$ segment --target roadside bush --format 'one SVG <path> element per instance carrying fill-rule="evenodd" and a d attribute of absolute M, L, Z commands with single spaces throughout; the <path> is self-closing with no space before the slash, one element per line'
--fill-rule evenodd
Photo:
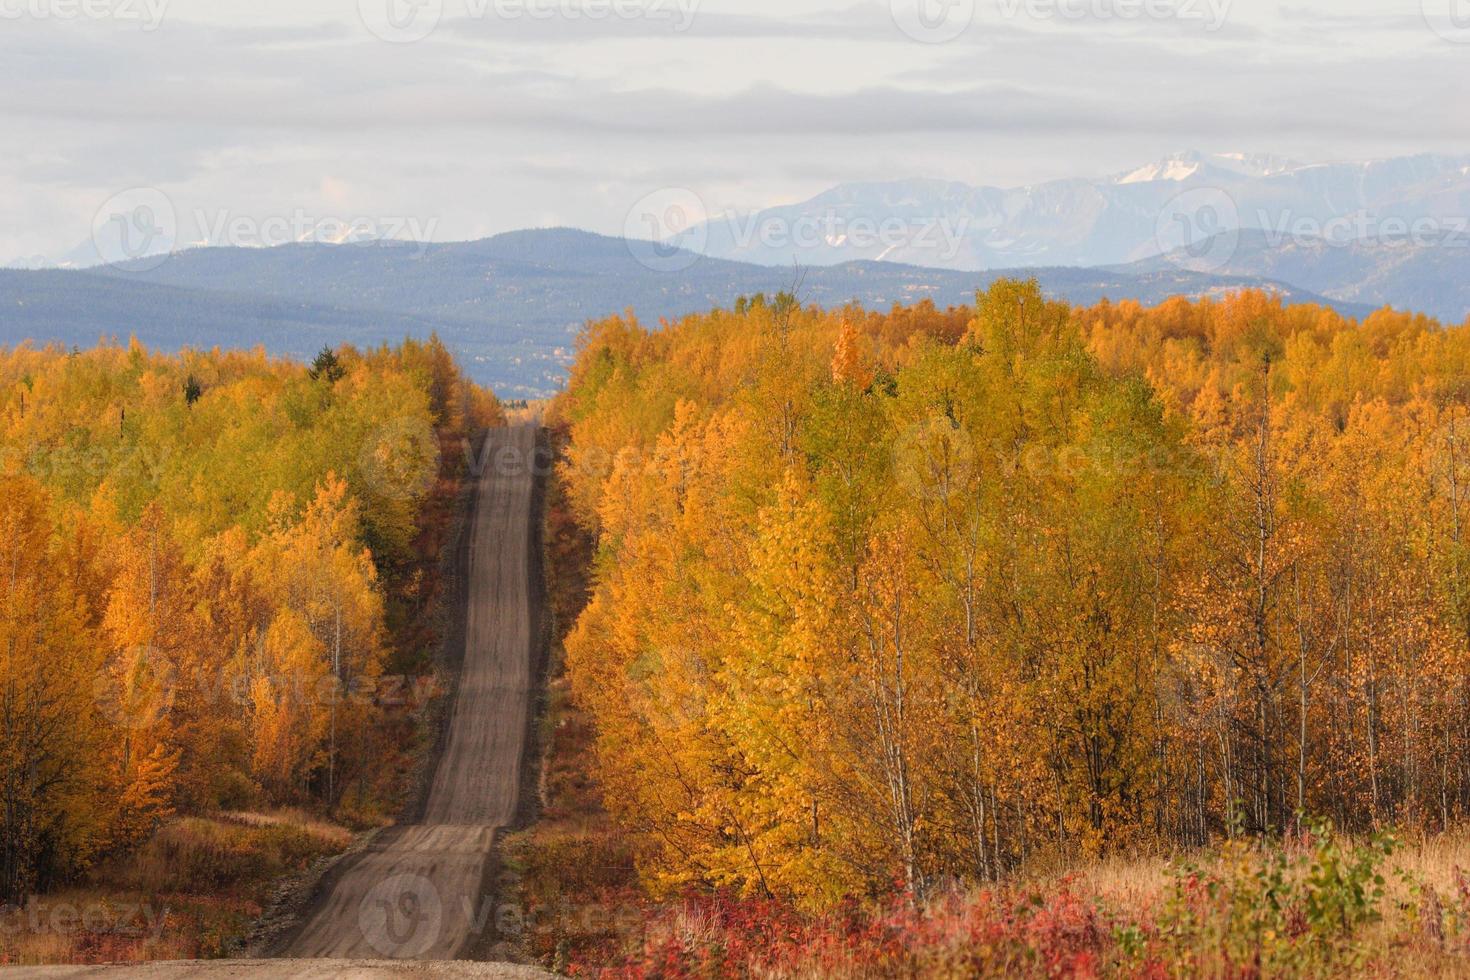
<path fill-rule="evenodd" d="M 1005 886 L 936 895 L 919 903 L 902 894 L 876 907 L 849 906 L 825 917 L 803 917 L 791 903 L 729 895 L 694 895 L 654 916 L 621 961 L 612 968 L 583 961 L 573 973 L 629 978 L 1089 977 L 1326 977 L 1398 974 L 1394 958 L 1412 949 L 1422 972 L 1444 972 L 1431 939 L 1436 931 L 1462 935 L 1470 907 L 1470 879 L 1459 875 L 1460 898 L 1427 916 L 1409 899 L 1434 894 L 1402 871 L 1392 883 L 1386 866 L 1399 844 L 1389 833 L 1356 842 L 1318 821 L 1300 835 L 1274 842 L 1236 837 L 1197 859 L 1168 866 L 1151 900 L 1125 902 L 1071 876 L 1036 887 Z"/>

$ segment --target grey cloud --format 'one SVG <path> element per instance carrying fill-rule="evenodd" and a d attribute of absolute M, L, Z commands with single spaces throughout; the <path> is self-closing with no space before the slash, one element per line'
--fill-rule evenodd
<path fill-rule="evenodd" d="M 274 208 L 317 200 L 327 177 L 346 186 L 351 206 L 438 217 L 442 238 L 554 221 L 617 232 L 628 204 L 653 186 L 694 186 L 722 208 L 804 197 L 840 180 L 927 176 L 1001 184 L 1110 172 L 1183 148 L 1269 150 L 1310 159 L 1439 150 L 1464 152 L 1470 141 L 1464 49 L 1438 42 L 1429 31 L 1396 33 L 1396 44 L 1424 42 L 1411 67 L 1374 46 L 1384 18 L 1366 7 L 1357 17 L 1295 6 L 1263 19 L 1242 0 L 1224 32 L 1207 37 L 1178 23 L 1049 25 L 982 17 L 959 42 L 932 47 L 910 43 L 893 26 L 885 3 L 864 2 L 821 13 L 776 17 L 706 0 L 689 35 L 671 38 L 666 24 L 535 26 L 449 20 L 425 43 L 397 46 L 374 41 L 356 21 L 351 0 L 337 19 L 315 14 L 295 26 L 222 27 L 172 17 L 153 35 L 94 25 L 23 25 L 0 33 L 0 246 L 52 236 L 68 246 L 85 235 L 95 201 L 122 187 L 153 183 L 177 194 L 182 207 Z M 684 86 L 708 62 L 727 75 L 735 64 L 739 85 Z M 37 229 L 65 214 L 75 225 Z"/>
<path fill-rule="evenodd" d="M 436 79 L 384 83 L 369 100 L 342 86 L 323 86 L 304 91 L 281 79 L 247 82 L 231 79 L 184 88 L 157 81 L 104 93 L 61 81 L 25 85 L 4 112 L 11 117 L 113 126 L 206 127 L 206 134 L 223 126 L 319 134 L 482 127 L 676 141 L 694 136 L 764 135 L 794 137 L 972 133 L 1179 134 L 1254 132 L 1260 140 L 1289 133 L 1322 135 L 1361 132 L 1368 111 L 1376 135 L 1470 137 L 1470 123 L 1449 98 L 1412 107 L 1415 82 L 1395 82 L 1364 68 L 1296 83 L 1293 93 L 1272 91 L 1273 82 L 1290 71 L 1266 66 L 1251 83 L 1227 88 L 1150 90 L 1147 73 L 1113 69 L 1111 80 L 1131 82 L 1133 89 L 1098 85 L 1096 91 L 1066 93 L 1020 84 L 991 83 L 938 91 L 886 85 L 837 94 L 801 93 L 764 83 L 730 95 L 704 96 L 658 88 L 610 91 L 535 72 L 488 73 L 471 88 Z M 955 66 L 954 79 L 964 78 L 963 65 Z"/>
<path fill-rule="evenodd" d="M 605 18 L 601 19 L 458 17 L 446 20 L 438 31 L 463 40 L 495 44 L 569 44 L 639 39 L 674 43 L 707 40 L 781 40 L 915 45 L 915 41 L 896 27 L 889 4 L 870 2 L 808 15 L 763 16 L 696 9 L 686 30 L 676 31 L 670 17 Z M 1093 16 L 1032 18 L 1023 11 L 1015 16 L 1006 16 L 995 2 L 976 10 L 974 22 L 953 44 L 957 46 L 986 46 L 1010 39 L 1041 33 L 1073 46 L 1083 34 L 1096 41 L 1100 30 L 1112 36 L 1154 37 L 1164 41 L 1205 36 L 1214 43 L 1247 42 L 1264 37 L 1259 28 L 1230 17 L 1218 30 L 1206 32 L 1199 22 L 1186 18 L 1132 19 Z"/>
<path fill-rule="evenodd" d="M 684 40 L 741 40 L 776 39 L 913 43 L 895 27 L 886 4 L 860 3 L 845 9 L 810 15 L 768 16 L 726 13 L 694 7 L 686 30 L 675 31 L 676 20 L 666 16 L 592 19 L 475 17 L 462 16 L 446 20 L 439 30 L 467 39 L 509 44 L 518 43 L 557 44 L 604 41 L 613 39 Z M 657 8 L 664 13 L 672 13 L 673 4 Z"/>
<path fill-rule="evenodd" d="M 1409 31 L 1422 35 L 1425 30 L 1423 11 L 1417 3 L 1410 3 L 1400 13 L 1366 12 L 1345 12 L 1340 8 L 1282 5 L 1278 13 L 1285 22 L 1296 25 L 1304 25 L 1323 30 L 1392 31 Z"/>

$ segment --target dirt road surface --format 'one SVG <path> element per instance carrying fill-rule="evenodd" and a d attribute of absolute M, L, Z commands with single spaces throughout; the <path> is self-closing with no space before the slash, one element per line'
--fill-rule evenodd
<path fill-rule="evenodd" d="M 517 813 L 534 679 L 533 650 L 539 638 L 533 618 L 532 535 L 536 438 L 536 424 L 520 424 L 491 432 L 482 455 L 477 500 L 470 529 L 462 674 L 420 823 L 388 829 L 326 876 L 322 894 L 276 960 L 146 964 L 112 967 L 0 968 L 0 977 L 121 978 L 144 980 L 284 980 L 302 978 L 488 977 L 503 980 L 550 976 L 538 969 L 501 964 L 455 962 L 494 930 L 497 910 L 483 886 L 498 830 L 513 823 Z"/>
<path fill-rule="evenodd" d="M 536 429 L 530 424 L 493 431 L 481 459 L 483 466 L 471 529 L 464 660 L 447 733 L 420 825 L 393 828 L 331 877 L 328 894 L 282 953 L 289 958 L 453 960 L 494 925 L 495 908 L 481 888 L 497 831 L 515 821 L 533 682 L 532 566 L 531 533 Z"/>

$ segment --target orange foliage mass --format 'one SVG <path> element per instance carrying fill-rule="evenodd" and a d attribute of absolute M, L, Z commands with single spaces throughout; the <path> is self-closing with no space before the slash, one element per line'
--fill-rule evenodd
<path fill-rule="evenodd" d="M 1235 831 L 1282 831 L 1315 813 L 1357 830 L 1392 822 L 1439 829 L 1470 811 L 1470 330 L 1386 310 L 1359 322 L 1258 292 L 1144 308 L 1131 302 L 1076 308 L 1046 300 L 1034 284 L 999 282 L 969 309 L 821 310 L 761 297 L 650 332 L 622 317 L 589 326 L 558 413 L 572 434 L 562 473 L 578 518 L 600 541 L 593 597 L 567 644 L 571 684 L 599 727 L 599 773 L 612 811 L 636 840 L 644 882 L 672 894 L 696 883 L 828 909 L 848 896 L 1000 878 L 1021 869 L 1142 847 L 1195 846 Z"/>

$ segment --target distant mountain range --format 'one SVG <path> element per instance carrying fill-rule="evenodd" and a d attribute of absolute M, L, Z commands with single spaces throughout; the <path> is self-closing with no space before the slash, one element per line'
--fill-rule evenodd
<path fill-rule="evenodd" d="M 270 247 L 197 247 L 176 251 L 145 195 L 125 210 L 139 227 L 101 226 L 91 242 L 65 257 L 86 270 L 0 271 L 0 344 L 53 340 L 79 345 L 132 334 L 160 349 L 263 344 L 273 352 L 305 358 L 328 342 L 374 343 L 437 331 L 463 358 L 474 376 L 507 396 L 542 396 L 559 388 L 579 330 L 587 320 L 632 310 L 647 323 L 732 304 L 740 296 L 796 288 L 804 302 L 879 308 L 931 298 L 940 306 L 965 303 L 1000 275 L 1036 276 L 1050 295 L 1084 304 L 1105 297 L 1155 303 L 1175 295 L 1201 296 L 1261 285 L 1294 300 L 1329 303 L 1350 316 L 1387 304 L 1460 323 L 1470 309 L 1470 157 L 1422 156 L 1362 163 L 1306 165 L 1275 156 L 1182 153 L 1126 173 L 1003 189 L 926 180 L 843 185 L 801 204 L 715 218 L 660 243 L 629 241 L 564 229 L 516 232 L 474 242 L 314 241 Z M 163 251 L 141 261 L 117 264 L 140 238 Z"/>
<path fill-rule="evenodd" d="M 134 266 L 103 266 L 88 270 L 0 270 L 0 345 L 32 340 L 89 346 L 105 335 L 125 339 L 131 335 L 156 348 L 263 345 L 274 353 L 306 358 L 325 344 L 347 341 L 363 345 L 438 332 L 463 359 L 473 376 L 508 397 L 540 397 L 559 388 L 578 333 L 587 320 L 632 310 L 647 323 L 732 304 L 740 296 L 796 289 L 803 301 L 831 306 L 854 302 L 877 310 L 930 298 L 941 306 L 973 302 L 974 293 L 1002 275 L 1036 276 L 1050 295 L 1083 304 L 1106 297 L 1156 303 L 1175 295 L 1214 295 L 1253 285 L 1276 289 L 1292 301 L 1328 302 L 1313 293 L 1260 279 L 1223 276 L 1167 266 L 1133 272 L 1104 269 L 1051 268 L 982 272 L 925 269 L 888 262 L 857 262 L 800 271 L 710 258 L 573 230 L 516 232 L 476 242 L 428 245 L 392 243 L 287 245 L 274 248 L 197 248 Z M 1349 316 L 1366 310 L 1351 303 L 1336 303 Z"/>
<path fill-rule="evenodd" d="M 1428 223 L 1432 237 L 1448 239 L 1465 230 L 1470 213 L 1470 157 L 1424 155 L 1371 162 L 1306 165 L 1275 156 L 1187 152 L 1123 173 L 1098 178 L 1061 180 L 1016 188 L 987 187 L 931 180 L 844 184 L 802 203 L 752 212 L 721 215 L 678 235 L 676 244 L 715 257 L 773 265 L 829 265 L 858 260 L 879 260 L 966 271 L 1029 266 L 1113 266 L 1145 259 L 1232 229 L 1267 229 L 1289 237 L 1387 237 L 1395 228 Z"/>
<path fill-rule="evenodd" d="M 1170 271 L 1189 270 L 1231 276 L 1284 281 L 1339 302 L 1422 312 L 1448 323 L 1461 324 L 1470 313 L 1470 232 L 1430 243 L 1403 237 L 1341 241 L 1321 238 L 1281 238 L 1273 233 L 1244 231 L 1207 240 L 1193 248 L 1182 248 L 1161 256 L 1116 267 L 1121 274 L 1146 276 Z"/>

